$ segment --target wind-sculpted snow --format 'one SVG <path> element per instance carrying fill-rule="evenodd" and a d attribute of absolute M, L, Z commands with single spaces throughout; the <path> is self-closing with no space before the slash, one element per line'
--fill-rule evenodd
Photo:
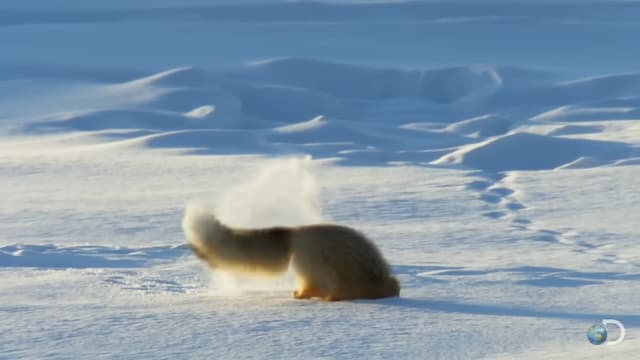
<path fill-rule="evenodd" d="M 383 69 L 365 66 L 296 58 L 282 58 L 262 61 L 224 70 L 206 70 L 194 68 L 178 68 L 116 84 L 93 85 L 85 96 L 92 97 L 91 92 L 102 95 L 106 103 L 118 104 L 116 108 L 82 108 L 81 104 L 71 103 L 68 111 L 25 124 L 24 129 L 30 132 L 63 131 L 101 131 L 101 136 L 119 146 L 133 145 L 154 148 L 180 148 L 203 154 L 309 154 L 318 158 L 341 158 L 347 164 L 386 164 L 400 161 L 417 164 L 459 164 L 490 171 L 558 168 L 580 160 L 581 167 L 626 160 L 637 155 L 636 142 L 612 141 L 608 133 L 612 120 L 632 120 L 637 118 L 635 94 L 640 90 L 640 76 L 631 74 L 558 81 L 551 75 L 532 70 L 506 67 L 472 66 L 430 70 Z M 124 94 L 135 93 L 149 94 L 126 103 Z M 590 134 L 589 140 L 575 138 L 581 134 Z M 108 137 L 110 130 L 119 130 L 117 136 Z M 600 133 L 607 141 L 596 141 Z"/>
<path fill-rule="evenodd" d="M 415 98 L 437 103 L 452 103 L 478 92 L 490 92 L 502 83 L 502 79 L 496 69 L 489 67 L 475 66 L 426 71 L 410 70 L 377 69 L 360 66 L 334 63 L 304 59 L 275 59 L 256 63 L 232 76 L 252 82 L 257 81 L 264 84 L 275 84 L 319 91 L 343 99 L 357 99 L 380 100 L 395 98 Z"/>
<path fill-rule="evenodd" d="M 539 170 L 552 169 L 572 162 L 584 157 L 590 157 L 605 161 L 610 161 L 625 158 L 632 154 L 631 146 L 623 143 L 562 138 L 524 133 L 515 133 L 493 139 L 481 144 L 476 144 L 463 148 L 434 162 L 437 163 L 461 163 L 475 168 L 493 172 L 512 170 Z"/>
<path fill-rule="evenodd" d="M 0 267 L 31 267 L 47 269 L 58 268 L 76 268 L 80 269 L 89 268 L 132 268 L 148 266 L 154 262 L 163 259 L 171 259 L 188 254 L 185 246 L 135 248 L 110 247 L 92 245 L 80 246 L 32 245 L 15 244 L 0 247 Z"/>

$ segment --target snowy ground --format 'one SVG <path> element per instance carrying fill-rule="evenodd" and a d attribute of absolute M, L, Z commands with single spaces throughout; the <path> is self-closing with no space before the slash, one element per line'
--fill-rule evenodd
<path fill-rule="evenodd" d="M 0 359 L 280 358 L 551 359 L 633 358 L 640 350 L 640 216 L 640 70 L 637 66 L 640 4 L 631 2 L 365 2 L 243 2 L 190 0 L 88 2 L 68 0 L 52 3 L 31 0 L 0 5 L 0 244 Z M 222 219 L 233 225 L 262 226 L 332 221 L 355 226 L 370 235 L 390 261 L 403 289 L 399 299 L 334 303 L 290 300 L 291 275 L 271 281 L 239 279 L 207 270 L 184 248 L 180 222 L 185 203 L 193 200 L 215 204 Z M 627 337 L 617 346 L 593 346 L 586 340 L 586 329 L 603 319 L 617 319 L 626 325 Z"/>

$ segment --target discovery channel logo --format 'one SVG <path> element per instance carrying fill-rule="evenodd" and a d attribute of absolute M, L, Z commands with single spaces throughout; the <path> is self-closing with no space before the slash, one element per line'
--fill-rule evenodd
<path fill-rule="evenodd" d="M 588 329 L 587 336 L 588 340 L 594 345 L 600 345 L 604 344 L 611 345 L 616 345 L 620 343 L 624 340 L 626 333 L 625 327 L 620 321 L 612 319 L 603 319 L 601 323 L 597 323 L 593 325 Z M 620 333 L 618 337 L 615 341 L 607 341 L 608 337 L 607 325 L 613 325 L 619 328 Z"/>

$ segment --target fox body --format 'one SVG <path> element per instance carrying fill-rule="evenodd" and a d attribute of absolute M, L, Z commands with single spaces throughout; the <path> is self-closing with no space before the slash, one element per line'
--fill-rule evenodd
<path fill-rule="evenodd" d="M 278 227 L 259 229 L 238 229 L 227 226 L 218 221 L 213 214 L 188 208 L 182 223 L 186 238 L 194 253 L 212 268 L 237 272 L 259 274 L 276 274 L 286 271 L 291 262 L 295 271 L 297 280 L 297 289 L 293 291 L 292 296 L 297 299 L 318 298 L 329 301 L 355 299 L 371 299 L 398 296 L 400 289 L 398 281 L 392 276 L 389 266 L 375 245 L 363 235 L 352 228 L 329 224 L 324 224 L 295 227 Z"/>

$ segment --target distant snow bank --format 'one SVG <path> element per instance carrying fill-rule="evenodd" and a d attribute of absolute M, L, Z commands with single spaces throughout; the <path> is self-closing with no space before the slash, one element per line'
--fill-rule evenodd
<path fill-rule="evenodd" d="M 560 167 L 575 167 L 579 164 L 587 168 L 589 164 L 599 165 L 603 162 L 623 158 L 631 154 L 632 150 L 629 145 L 622 143 L 599 141 L 561 138 L 525 133 L 513 133 L 490 140 L 483 143 L 464 147 L 435 161 L 434 164 L 456 163 L 491 172 L 496 172 L 510 170 L 542 170 Z"/>
<path fill-rule="evenodd" d="M 622 138 L 612 132 L 615 121 L 637 119 L 640 114 L 640 75 L 632 73 L 584 78 L 571 81 L 557 81 L 554 75 L 535 70 L 511 67 L 474 65 L 439 69 L 384 69 L 358 65 L 299 58 L 280 58 L 260 61 L 229 69 L 213 71 L 191 67 L 181 67 L 115 84 L 83 85 L 67 95 L 57 90 L 56 113 L 44 113 L 18 120 L 25 135 L 78 131 L 97 134 L 115 147 L 179 148 L 198 153 L 221 154 L 309 154 L 316 158 L 338 158 L 351 165 L 406 163 L 440 165 L 460 165 L 490 171 L 527 170 L 585 167 L 624 162 L 628 158 L 637 157 L 640 138 L 629 134 Z"/>
<path fill-rule="evenodd" d="M 467 1 L 453 1 L 445 2 L 433 0 L 406 1 L 390 0 L 326 0 L 304 1 L 272 0 L 185 0 L 176 5 L 176 0 L 154 0 L 152 6 L 145 0 L 113 0 L 109 2 L 90 2 L 79 0 L 66 0 L 56 1 L 54 5 L 35 0 L 24 0 L 6 5 L 7 15 L 0 18 L 0 24 L 67 23 L 85 22 L 89 20 L 97 22 L 112 22 L 120 20 L 139 21 L 209 21 L 299 22 L 318 21 L 347 22 L 374 22 L 383 20 L 404 21 L 467 21 L 475 19 L 512 18 L 531 16 L 544 16 L 554 19 L 568 19 L 572 15 L 584 20 L 596 18 L 603 9 L 608 10 L 607 15 L 614 20 L 629 20 L 623 11 L 631 9 L 623 3 L 631 3 L 634 1 L 617 1 L 598 0 L 586 2 L 577 0 L 566 0 L 559 3 L 550 0 L 536 1 L 526 0 L 498 1 L 499 6 L 493 6 L 497 1 L 483 0 L 471 2 Z"/>

